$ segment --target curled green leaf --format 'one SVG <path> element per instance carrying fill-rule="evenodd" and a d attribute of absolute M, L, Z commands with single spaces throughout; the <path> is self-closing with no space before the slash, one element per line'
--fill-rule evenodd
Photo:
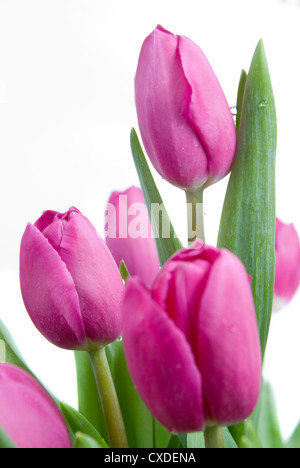
<path fill-rule="evenodd" d="M 80 433 L 82 432 L 77 432 L 75 435 L 74 448 L 79 449 L 96 449 L 107 448 L 107 445 L 102 445 L 90 436 L 86 434 Z"/>
<path fill-rule="evenodd" d="M 94 427 L 83 415 L 73 408 L 64 402 L 60 402 L 60 406 L 65 419 L 71 430 L 74 435 L 79 432 L 85 434 L 93 439 L 102 447 L 108 447 L 108 445 L 102 437 Z"/>

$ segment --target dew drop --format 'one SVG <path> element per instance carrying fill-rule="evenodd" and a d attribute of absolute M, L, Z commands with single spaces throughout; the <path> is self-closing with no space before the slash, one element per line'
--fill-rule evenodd
<path fill-rule="evenodd" d="M 259 108 L 263 108 L 267 106 L 268 102 L 267 100 L 262 100 L 259 104 L 258 108 L 259 106 Z"/>

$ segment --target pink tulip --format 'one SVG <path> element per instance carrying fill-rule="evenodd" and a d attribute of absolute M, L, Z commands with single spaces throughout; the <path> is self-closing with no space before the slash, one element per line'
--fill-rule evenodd
<path fill-rule="evenodd" d="M 231 168 L 236 146 L 236 131 L 230 108 L 217 78 L 202 50 L 191 40 L 183 36 L 176 36 L 159 26 L 145 39 L 140 53 L 135 80 L 135 98 L 139 127 L 146 151 L 155 168 L 161 176 L 174 185 L 190 192 L 210 185 L 226 176 Z"/>
<path fill-rule="evenodd" d="M 75 207 L 63 214 L 53 211 L 45 211 L 34 225 L 29 223 L 22 238 L 20 253 L 20 278 L 22 294 L 25 306 L 34 324 L 47 339 L 61 348 L 90 350 L 113 341 L 121 334 L 121 325 L 120 306 L 124 288 L 123 282 L 111 253 L 88 219 L 81 214 Z"/>
<path fill-rule="evenodd" d="M 155 277 L 158 273 L 160 269 L 160 265 L 146 205 L 144 199 L 141 189 L 133 186 L 123 192 L 113 192 L 110 197 L 107 208 L 107 234 L 105 238 L 107 244 L 118 266 L 123 259 L 131 276 L 137 275 L 150 287 Z"/>
<path fill-rule="evenodd" d="M 275 246 L 275 258 L 276 262 L 275 273 L 274 304 L 274 310 L 278 310 L 284 307 L 291 301 L 299 287 L 300 281 L 300 244 L 298 234 L 293 224 L 285 224 L 276 217 Z"/>
<path fill-rule="evenodd" d="M 0 426 L 15 445 L 19 448 L 71 448 L 71 443 L 67 427 L 63 418 L 58 408 L 46 392 L 35 379 L 26 372 L 16 366 L 5 363 L 0 363 Z"/>
<path fill-rule="evenodd" d="M 226 425 L 235 423 L 245 419 L 251 414 L 258 400 L 261 377 L 261 352 L 253 300 L 249 278 L 243 265 L 235 255 L 224 249 L 220 250 L 203 245 L 202 241 L 196 240 L 190 248 L 179 251 L 165 264 L 155 280 L 151 290 L 147 289 L 138 277 L 129 279 L 125 290 L 123 306 L 123 339 L 126 358 L 133 381 L 140 395 L 155 417 L 171 431 L 180 432 L 202 431 L 206 425 L 216 424 Z"/>

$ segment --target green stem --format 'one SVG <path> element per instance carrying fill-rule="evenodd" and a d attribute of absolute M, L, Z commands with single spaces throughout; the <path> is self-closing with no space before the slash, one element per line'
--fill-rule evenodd
<path fill-rule="evenodd" d="M 199 189 L 198 191 L 194 192 L 186 192 L 187 205 L 188 225 L 188 241 L 190 245 L 197 237 L 205 241 L 204 224 L 203 199 L 203 189 Z"/>
<path fill-rule="evenodd" d="M 210 426 L 205 429 L 204 433 L 205 447 L 208 448 L 223 448 L 225 447 L 222 427 L 218 426 Z"/>
<path fill-rule="evenodd" d="M 118 400 L 113 381 L 107 359 L 105 349 L 104 347 L 94 351 L 90 351 L 89 353 L 96 380 L 105 418 L 110 441 L 110 446 L 113 448 L 127 448 L 128 446 L 127 438 L 122 416 Z"/>

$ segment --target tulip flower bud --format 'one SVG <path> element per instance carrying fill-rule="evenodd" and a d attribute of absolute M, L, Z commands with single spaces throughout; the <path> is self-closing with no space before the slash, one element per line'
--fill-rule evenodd
<path fill-rule="evenodd" d="M 159 26 L 145 39 L 140 53 L 135 80 L 135 97 L 138 121 L 143 142 L 147 153 L 153 165 L 160 175 L 172 184 L 187 191 L 195 191 L 210 185 L 226 176 L 231 168 L 236 146 L 236 131 L 230 108 L 217 78 L 202 50 L 191 40 L 183 36 L 176 36 Z"/>
<path fill-rule="evenodd" d="M 131 276 L 137 275 L 150 287 L 155 277 L 158 273 L 160 269 L 160 265 L 146 205 L 144 199 L 143 194 L 141 189 L 133 186 L 123 192 L 113 192 L 110 197 L 107 207 L 107 214 L 106 221 L 107 227 L 105 240 L 118 266 L 123 259 Z"/>
<path fill-rule="evenodd" d="M 133 381 L 141 397 L 156 418 L 171 431 L 180 432 L 202 431 L 206 425 L 228 425 L 244 420 L 252 413 L 258 400 L 261 377 L 261 352 L 254 305 L 249 278 L 241 261 L 231 252 L 206 246 L 199 239 L 190 248 L 179 251 L 163 266 L 150 291 L 145 287 L 139 278 L 129 278 L 125 291 L 123 305 L 123 339 L 126 358 Z"/>
<path fill-rule="evenodd" d="M 92 350 L 115 340 L 121 333 L 120 306 L 124 288 L 123 282 L 116 264 L 109 250 L 88 219 L 81 214 L 75 207 L 63 214 L 53 211 L 45 211 L 34 225 L 29 223 L 22 237 L 20 253 L 20 280 L 22 294 L 25 306 L 33 322 L 43 335 L 54 344 L 62 348 Z"/>
<path fill-rule="evenodd" d="M 0 426 L 15 445 L 17 448 L 72 448 L 67 427 L 61 413 L 58 408 L 50 397 L 38 382 L 29 374 L 15 365 L 4 363 L 0 363 Z"/>
<path fill-rule="evenodd" d="M 275 280 L 274 295 L 273 310 L 277 311 L 284 307 L 291 301 L 299 287 L 300 281 L 300 244 L 298 234 L 293 224 L 285 224 L 276 217 L 275 242 Z"/>

